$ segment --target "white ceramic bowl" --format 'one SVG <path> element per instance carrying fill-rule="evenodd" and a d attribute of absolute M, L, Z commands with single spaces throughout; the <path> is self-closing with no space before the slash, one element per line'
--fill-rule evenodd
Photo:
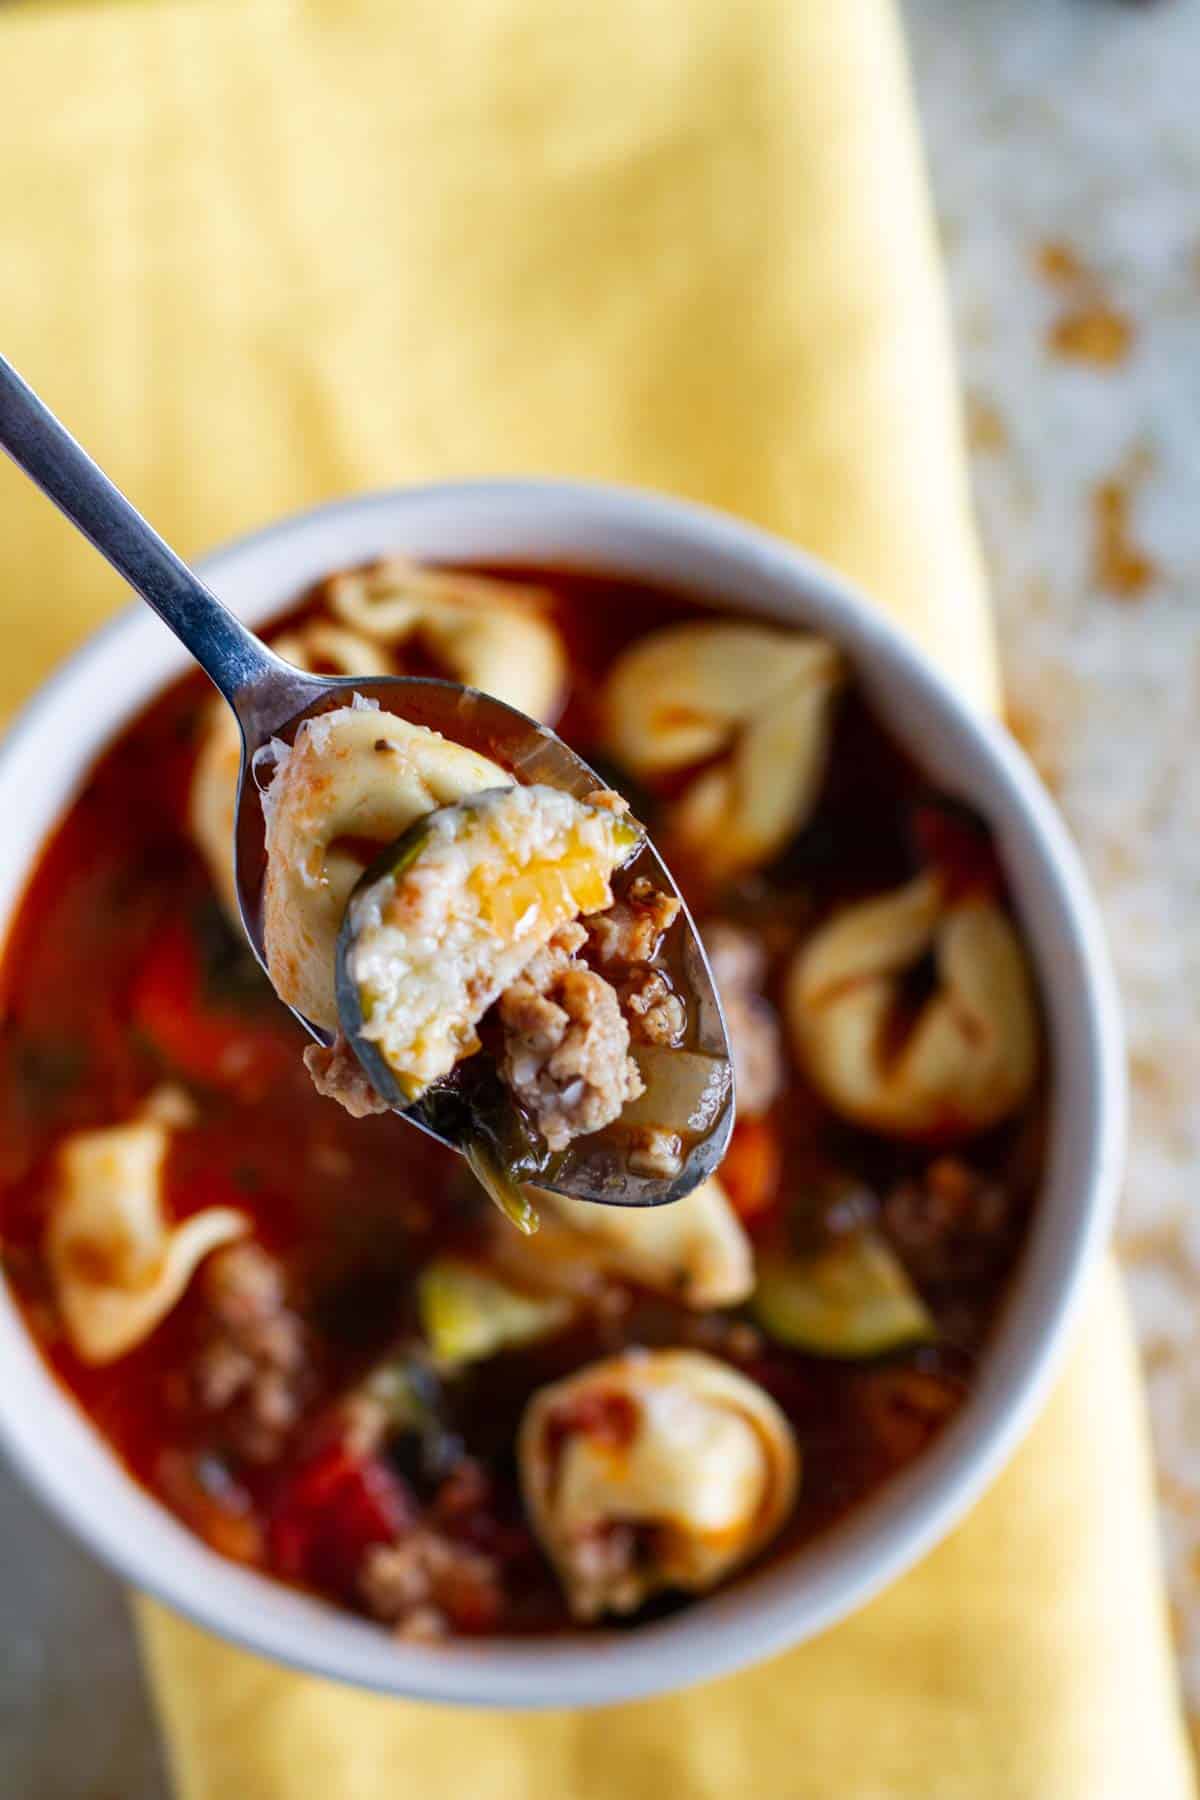
<path fill-rule="evenodd" d="M 1014 1290 L 970 1401 L 926 1456 L 818 1542 L 669 1620 L 618 1635 L 594 1631 L 546 1642 L 505 1640 L 429 1648 L 394 1642 L 379 1629 L 220 1559 L 132 1482 L 36 1354 L 6 1291 L 0 1291 L 0 1434 L 33 1488 L 58 1517 L 120 1573 L 206 1627 L 251 1649 L 324 1675 L 400 1695 L 511 1707 L 574 1707 L 644 1696 L 725 1672 L 815 1634 L 857 1607 L 929 1549 L 978 1496 L 1019 1440 L 1042 1398 L 1076 1307 L 1083 1279 L 1106 1235 L 1124 1140 L 1124 1064 L 1118 1010 L 1102 932 L 1072 845 L 1028 763 L 998 727 L 973 715 L 905 639 L 830 572 L 786 545 L 721 515 L 659 497 L 580 485 L 518 480 L 436 487 L 341 502 L 269 528 L 209 557 L 203 571 L 217 592 L 251 623 L 271 617 L 326 571 L 398 549 L 422 558 L 618 571 L 814 627 L 845 646 L 881 714 L 926 770 L 985 814 L 997 836 L 1037 967 L 1048 1016 L 1053 1092 L 1047 1180 Z M 185 654 L 145 607 L 124 613 L 88 642 L 34 698 L 0 748 L 0 933 L 4 932 L 40 848 L 95 757 L 145 701 L 186 666 Z"/>

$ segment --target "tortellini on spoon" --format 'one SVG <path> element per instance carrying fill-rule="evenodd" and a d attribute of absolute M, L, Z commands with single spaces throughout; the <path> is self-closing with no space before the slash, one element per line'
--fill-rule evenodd
<path fill-rule="evenodd" d="M 795 1054 L 814 1086 L 833 1109 L 858 1125 L 895 1137 L 946 1141 L 965 1137 L 999 1123 L 1019 1106 L 1034 1082 L 1038 1059 L 1038 1023 L 1031 977 L 1015 929 L 1000 905 L 984 894 L 954 895 L 940 876 L 925 873 L 897 890 L 842 908 L 798 950 L 787 978 L 786 1012 Z M 909 1017 L 905 982 L 926 958 L 932 958 L 933 988 Z"/>
<path fill-rule="evenodd" d="M 339 1022 L 335 980 L 337 941 L 349 896 L 370 861 L 372 845 L 380 850 L 433 810 L 484 790 L 508 787 L 512 780 L 494 761 L 365 702 L 330 711 L 302 723 L 291 746 L 279 745 L 273 775 L 265 794 L 267 868 L 264 889 L 264 938 L 271 979 L 281 997 L 319 1027 L 335 1032 Z"/>
<path fill-rule="evenodd" d="M 670 812 L 670 838 L 714 881 L 769 862 L 805 824 L 817 797 L 826 766 L 835 697 L 846 675 L 842 656 L 833 645 L 813 635 L 755 624 L 697 622 L 668 627 L 640 639 L 615 662 L 606 687 L 607 738 L 610 752 L 642 780 L 698 768 Z"/>
<path fill-rule="evenodd" d="M 71 1345 L 86 1362 L 99 1365 L 120 1358 L 150 1336 L 180 1299 L 199 1264 L 212 1250 L 249 1231 L 247 1215 L 226 1206 L 209 1207 L 171 1226 L 163 1206 L 163 1173 L 170 1135 L 166 1125 L 147 1118 L 127 1125 L 72 1133 L 60 1148 L 50 1206 L 46 1248 L 59 1308 Z"/>
<path fill-rule="evenodd" d="M 518 1443 L 522 1490 L 531 1520 L 562 1581 L 572 1613 L 581 1620 L 633 1612 L 655 1593 L 666 1590 L 705 1591 L 754 1555 L 774 1537 L 791 1511 L 799 1479 L 799 1457 L 791 1426 L 774 1401 L 750 1379 L 702 1352 L 683 1350 L 634 1351 L 603 1360 L 534 1394 L 523 1417 Z"/>
<path fill-rule="evenodd" d="M 356 1115 L 431 1099 L 441 1121 L 454 1115 L 456 1140 L 497 1205 L 525 1231 L 537 1223 L 519 1179 L 544 1173 L 573 1140 L 603 1131 L 646 1092 L 617 989 L 580 956 L 588 935 L 584 920 L 613 908 L 612 877 L 644 844 L 643 834 L 620 797 L 597 789 L 585 799 L 545 784 L 516 785 L 498 765 L 429 729 L 405 722 L 356 697 L 355 704 L 303 720 L 291 745 L 273 743 L 274 771 L 264 795 L 267 867 L 264 888 L 264 942 L 269 973 L 282 998 L 334 1037 L 304 1054 L 316 1086 Z M 447 1094 L 443 1082 L 482 1047 L 485 1015 L 489 1054 L 484 1071 Z M 707 1069 L 716 1059 L 661 1049 L 659 1053 Z M 631 1145 L 640 1146 L 650 1127 L 631 1114 Z M 660 1083 L 667 1108 L 684 1082 Z M 687 1129 L 712 1125 L 688 1106 Z"/>
<path fill-rule="evenodd" d="M 232 925 L 241 932 L 234 860 L 238 779 L 241 753 L 241 735 L 235 715 L 223 699 L 215 696 L 202 712 L 199 747 L 188 796 L 188 824 L 191 837 L 204 858 L 220 900 Z M 274 640 L 273 647 L 282 658 L 304 671 L 363 678 L 384 677 L 396 672 L 388 656 L 371 640 L 321 617 L 314 617 Z"/>

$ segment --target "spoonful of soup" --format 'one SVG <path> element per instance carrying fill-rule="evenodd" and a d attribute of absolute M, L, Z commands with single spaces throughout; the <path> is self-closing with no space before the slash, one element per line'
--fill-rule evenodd
<path fill-rule="evenodd" d="M 706 956 L 671 876 L 624 803 L 545 725 L 475 687 L 428 677 L 309 673 L 291 665 L 242 625 L 151 528 L 4 359 L 0 357 L 0 444 L 177 635 L 230 706 L 242 742 L 234 822 L 236 903 L 250 943 L 281 997 L 315 1041 L 303 1054 L 317 1088 L 358 1115 L 389 1108 L 464 1155 L 497 1204 L 525 1231 L 537 1224 L 524 1182 L 583 1199 L 638 1206 L 678 1200 L 714 1173 L 727 1147 L 734 1114 L 729 1041 Z M 497 621 L 479 612 L 476 631 L 498 642 Z M 631 1008 L 654 1027 L 630 1033 Z M 416 586 L 436 575 L 413 569 Z"/>

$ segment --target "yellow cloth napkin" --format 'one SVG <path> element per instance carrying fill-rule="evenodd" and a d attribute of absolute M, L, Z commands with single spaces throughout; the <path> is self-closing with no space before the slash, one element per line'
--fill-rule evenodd
<path fill-rule="evenodd" d="M 840 565 L 893 610 L 981 705 L 997 696 L 990 631 L 968 517 L 940 287 L 894 20 L 885 0 L 328 0 L 328 4 L 22 6 L 0 12 L 0 249 L 3 346 L 186 553 L 296 506 L 358 488 L 467 472 L 549 471 L 636 481 L 718 502 L 793 537 Z M 181 1800 L 366 1800 L 468 1789 L 481 1800 L 767 1796 L 819 1800 L 1179 1800 L 1192 1792 L 1168 1658 L 1133 1354 L 1114 1281 L 1098 1282 L 1065 1380 L 1027 1444 L 971 1519 L 919 1568 L 850 1622 L 768 1665 L 686 1695 L 591 1715 L 469 1715 L 350 1693 L 255 1662 L 142 1601 L 138 1609 Z M 8 706 L 122 596 L 100 564 L 13 474 L 0 471 L 0 583 L 8 628 L 0 707 Z"/>

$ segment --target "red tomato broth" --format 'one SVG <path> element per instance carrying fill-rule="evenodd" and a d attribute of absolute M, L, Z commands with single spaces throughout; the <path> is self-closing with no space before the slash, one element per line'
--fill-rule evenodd
<path fill-rule="evenodd" d="M 305 1037 L 220 919 L 206 873 L 186 834 L 186 796 L 207 689 L 191 677 L 151 704 L 101 757 L 38 860 L 0 962 L 0 1240 L 16 1298 L 48 1363 L 137 1479 L 189 1518 L 163 1476 L 165 1452 L 225 1456 L 219 1431 L 180 1401 L 180 1381 L 197 1344 L 203 1310 L 195 1285 L 148 1341 L 114 1363 L 94 1368 L 75 1355 L 57 1322 L 40 1250 L 54 1153 L 70 1130 L 123 1122 L 165 1080 L 187 1089 L 196 1122 L 174 1133 L 166 1178 L 166 1208 L 176 1218 L 217 1203 L 245 1211 L 258 1241 L 281 1258 L 315 1346 L 316 1382 L 306 1421 L 286 1459 L 270 1469 L 232 1468 L 235 1499 L 263 1529 L 246 1537 L 250 1558 L 297 1582 L 315 1578 L 278 1518 L 279 1494 L 294 1491 L 326 1440 L 332 1403 L 415 1323 L 413 1276 L 435 1251 L 469 1244 L 480 1228 L 482 1203 L 461 1161 L 395 1117 L 354 1120 L 314 1091 L 299 1058 Z M 969 1142 L 963 1154 L 1004 1187 L 1009 1217 L 971 1280 L 922 1288 L 943 1333 L 936 1345 L 872 1363 L 832 1362 L 764 1343 L 739 1356 L 729 1352 L 721 1321 L 633 1289 L 624 1313 L 586 1319 L 550 1340 L 472 1367 L 455 1386 L 452 1425 L 486 1475 L 486 1496 L 458 1526 L 466 1540 L 506 1544 L 511 1581 L 504 1610 L 481 1630 L 558 1630 L 568 1622 L 557 1587 L 522 1518 L 513 1447 L 525 1402 L 536 1387 L 628 1345 L 697 1344 L 731 1360 L 772 1393 L 796 1428 L 805 1473 L 795 1513 L 770 1555 L 804 1544 L 920 1452 L 959 1406 L 1004 1298 L 1041 1176 L 1040 1114 L 1035 1103 L 1015 1120 Z M 828 780 L 811 823 L 773 868 L 739 881 L 721 898 L 723 915 L 758 931 L 772 954 L 768 996 L 777 1004 L 786 955 L 837 902 L 906 880 L 930 844 L 951 843 L 958 882 L 969 851 L 979 855 L 979 882 L 1003 891 L 993 852 L 978 826 L 930 827 L 930 786 L 852 690 L 840 705 Z M 767 1119 L 755 1124 L 745 1222 L 756 1241 L 784 1228 L 823 1232 L 839 1194 L 858 1186 L 871 1208 L 896 1183 L 920 1174 L 936 1149 L 872 1136 L 838 1121 L 795 1071 Z M 608 576 L 520 571 L 551 590 L 573 677 L 557 729 L 610 780 L 621 773 L 601 748 L 603 675 L 620 649 L 658 626 L 709 613 L 688 599 Z M 359 1478 L 336 1465 L 349 1518 L 399 1521 L 405 1509 L 390 1476 Z M 334 1577 L 316 1584 L 345 1604 L 355 1599 L 342 1559 L 325 1543 Z M 633 782 L 625 786 L 654 829 L 655 800 Z M 315 609 L 310 601 L 280 623 L 290 629 Z"/>

